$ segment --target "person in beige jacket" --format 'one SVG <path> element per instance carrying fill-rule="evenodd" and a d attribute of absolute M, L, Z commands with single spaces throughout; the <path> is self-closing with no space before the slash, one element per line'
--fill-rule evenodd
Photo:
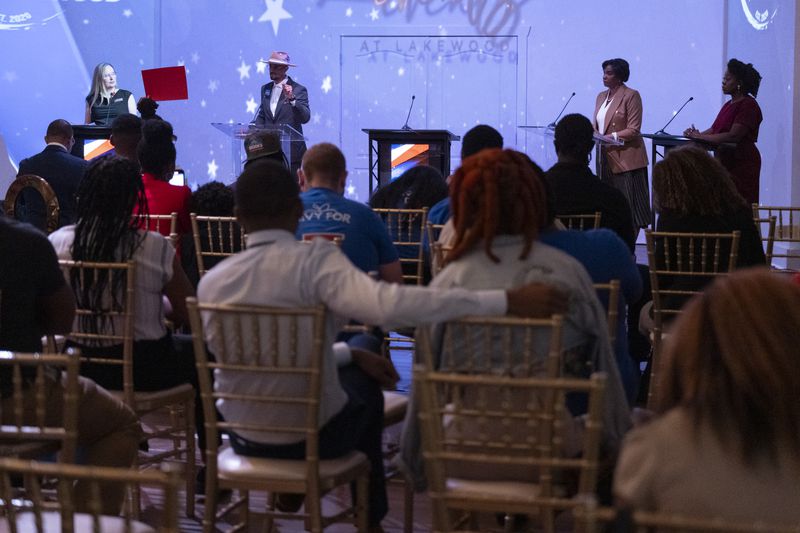
<path fill-rule="evenodd" d="M 597 96 L 593 122 L 595 130 L 600 134 L 625 143 L 621 146 L 607 146 L 602 149 L 597 173 L 600 178 L 622 191 L 631 207 L 635 230 L 651 224 L 651 208 L 647 174 L 648 158 L 640 132 L 642 120 L 642 99 L 637 91 L 625 85 L 631 73 L 627 60 L 617 58 L 603 61 L 603 83 L 606 89 Z"/>

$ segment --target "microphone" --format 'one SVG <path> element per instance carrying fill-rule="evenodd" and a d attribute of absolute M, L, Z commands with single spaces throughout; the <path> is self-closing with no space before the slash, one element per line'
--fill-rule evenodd
<path fill-rule="evenodd" d="M 574 97 L 576 93 L 572 92 L 570 96 L 555 119 L 546 127 L 550 128 L 554 128 L 555 127 L 557 122 L 562 115 L 568 105 L 573 97 Z"/>
<path fill-rule="evenodd" d="M 411 111 L 412 111 L 415 99 L 415 95 L 412 95 L 411 102 L 405 122 L 405 123 L 401 129 L 401 130 L 406 131 L 412 130 L 413 129 L 408 126 L 408 119 L 409 121 Z"/>
<path fill-rule="evenodd" d="M 665 130 L 678 115 L 689 102 L 693 100 L 693 97 L 689 97 L 678 110 L 663 127 L 659 130 L 654 133 L 657 135 L 669 135 Z"/>

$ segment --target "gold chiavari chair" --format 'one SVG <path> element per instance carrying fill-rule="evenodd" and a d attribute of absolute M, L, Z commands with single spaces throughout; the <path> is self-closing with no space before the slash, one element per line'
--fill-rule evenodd
<path fill-rule="evenodd" d="M 424 257 L 422 244 L 423 234 L 426 230 L 428 208 L 424 207 L 420 209 L 373 209 L 383 220 L 396 247 L 400 256 L 400 261 L 403 268 L 403 278 L 405 283 L 419 285 L 423 284 Z"/>
<path fill-rule="evenodd" d="M 121 366 L 123 379 L 123 391 L 109 391 L 127 404 L 140 418 L 159 411 L 167 410 L 179 413 L 180 417 L 170 417 L 171 425 L 165 426 L 147 425 L 142 442 L 152 439 L 164 439 L 173 443 L 173 448 L 152 455 L 141 451 L 134 466 L 146 467 L 168 459 L 185 461 L 186 487 L 186 515 L 194 517 L 195 467 L 196 459 L 194 403 L 195 391 L 191 384 L 187 383 L 163 390 L 148 392 L 136 391 L 134 387 L 134 368 L 135 360 L 133 351 L 135 311 L 135 292 L 134 287 L 136 271 L 134 262 L 118 263 L 80 262 L 61 260 L 60 265 L 67 281 L 71 284 L 77 303 L 75 326 L 67 336 L 68 340 L 101 353 L 105 349 L 121 349 L 123 356 L 103 355 L 83 356 L 83 364 Z M 83 295 L 100 280 L 107 280 L 103 309 L 93 309 Z M 87 322 L 101 325 L 96 333 L 86 329 Z M 139 509 L 138 493 L 134 493 L 134 508 Z M 114 281 L 120 281 L 116 288 Z"/>
<path fill-rule="evenodd" d="M 773 260 L 777 259 L 783 261 L 785 269 L 795 271 L 800 270 L 800 207 L 778 206 L 761 206 L 753 204 L 753 215 L 755 219 L 768 219 L 773 216 L 776 218 L 772 252 L 768 258 L 768 262 L 771 266 Z"/>
<path fill-rule="evenodd" d="M 623 530 L 628 533 L 651 533 L 656 531 L 660 533 L 797 533 L 800 529 L 800 525 L 781 525 L 764 521 L 745 523 L 739 521 L 727 520 L 723 517 L 715 518 L 692 517 L 673 513 L 622 510 L 606 507 L 599 507 L 588 497 L 585 504 L 575 509 L 575 532 L 580 533 L 603 533 L 611 524 L 625 522 L 628 526 Z M 619 513 L 625 513 L 625 517 L 621 518 Z"/>
<path fill-rule="evenodd" d="M 56 230 L 59 225 L 60 208 L 58 200 L 54 191 L 47 181 L 41 177 L 36 175 L 23 175 L 17 177 L 11 184 L 7 190 L 5 197 L 4 207 L 5 215 L 10 218 L 15 218 L 16 212 L 17 202 L 22 191 L 27 188 L 35 190 L 41 197 L 43 201 L 45 210 L 45 227 L 40 228 L 49 234 Z"/>
<path fill-rule="evenodd" d="M 331 522 L 352 518 L 361 532 L 367 529 L 367 499 L 369 462 L 364 454 L 354 451 L 338 459 L 320 460 L 318 436 L 322 361 L 325 338 L 325 311 L 324 307 L 302 308 L 282 308 L 236 305 L 200 304 L 193 297 L 187 300 L 191 322 L 202 397 L 206 414 L 207 448 L 206 508 L 203 523 L 205 533 L 213 532 L 216 521 L 237 508 L 242 508 L 243 520 L 238 527 L 246 528 L 248 520 L 248 491 L 263 490 L 270 492 L 265 530 L 271 531 L 275 518 L 306 520 L 307 530 L 319 532 Z M 218 436 L 221 431 L 251 434 L 280 435 L 305 441 L 306 455 L 304 460 L 282 460 L 238 455 L 229 447 L 218 448 Z M 321 497 L 331 489 L 351 482 L 356 482 L 357 501 L 353 507 L 327 517 L 322 515 Z M 226 415 L 226 421 L 216 420 L 215 405 L 220 400 L 233 405 L 238 404 L 249 411 L 269 414 L 240 422 Z M 305 494 L 305 513 L 282 513 L 275 508 L 276 493 Z M 217 489 L 239 489 L 241 498 L 217 512 Z M 246 376 L 251 386 L 240 383 L 235 393 L 220 384 L 242 379 Z M 214 348 L 215 361 L 209 360 L 206 351 L 206 341 Z M 215 374 L 216 386 L 211 383 L 211 371 Z M 288 419 L 303 420 L 297 426 Z"/>
<path fill-rule="evenodd" d="M 221 260 L 246 248 L 246 235 L 235 217 L 209 216 L 204 216 L 191 213 L 190 217 L 198 271 L 201 277 L 213 266 Z"/>
<path fill-rule="evenodd" d="M 581 214 L 562 214 L 556 215 L 556 218 L 564 225 L 566 229 L 582 231 L 601 228 L 600 227 L 602 212 L 598 211 L 593 213 Z"/>
<path fill-rule="evenodd" d="M 759 231 L 764 249 L 766 265 L 771 267 L 774 250 L 774 245 L 777 222 L 777 217 L 773 215 L 767 218 L 754 218 L 754 221 Z"/>
<path fill-rule="evenodd" d="M 0 454 L 7 457 L 34 458 L 57 452 L 61 462 L 70 463 L 75 461 L 77 438 L 77 411 L 79 350 L 68 350 L 66 354 L 25 354 L 0 350 L 0 379 L 9 381 L 2 384 L 4 395 L 0 409 Z M 59 394 L 54 397 L 53 386 L 58 383 Z"/>
<path fill-rule="evenodd" d="M 658 384 L 660 356 L 666 327 L 669 321 L 679 315 L 685 302 L 694 295 L 702 292 L 703 288 L 717 276 L 728 274 L 736 268 L 740 238 L 740 231 L 728 233 L 676 233 L 645 230 L 652 295 L 653 328 L 651 339 L 653 344 L 651 366 L 650 386 L 647 397 L 648 406 L 652 405 Z"/>
<path fill-rule="evenodd" d="M 568 494 L 565 487 L 570 474 L 578 479 L 578 494 L 592 493 L 596 484 L 605 376 L 596 373 L 590 380 L 557 378 L 560 371 L 560 316 L 550 321 L 537 321 L 525 326 L 522 322 L 496 323 L 489 328 L 480 326 L 477 318 L 457 323 L 470 329 L 471 337 L 463 345 L 473 345 L 478 340 L 475 356 L 460 354 L 460 362 L 446 363 L 445 338 L 440 369 L 434 369 L 434 354 L 423 347 L 424 364 L 414 366 L 415 394 L 419 393 L 423 452 L 433 508 L 433 531 L 454 531 L 455 514 L 485 512 L 532 515 L 538 518 L 546 531 L 554 531 L 555 512 L 574 507 L 579 500 Z M 588 394 L 589 409 L 583 439 L 572 423 L 565 402 L 568 393 Z M 551 337 L 542 339 L 532 324 L 549 331 Z M 420 344 L 429 346 L 427 330 L 422 330 Z M 546 354 L 537 354 L 537 344 L 544 344 Z M 490 357 L 476 355 L 489 350 Z M 454 339 L 464 339 L 455 330 Z"/>
<path fill-rule="evenodd" d="M 144 229 L 156 232 L 166 236 L 175 247 L 177 247 L 179 242 L 179 236 L 177 230 L 178 216 L 178 212 L 173 212 L 169 215 L 155 214 L 148 214 L 144 223 Z M 168 233 L 164 232 L 168 229 Z"/>
<path fill-rule="evenodd" d="M 116 468 L 41 463 L 5 458 L 0 461 L 0 530 L 12 533 L 82 533 L 86 532 L 103 533 L 117 532 L 122 533 L 178 533 L 179 526 L 177 514 L 180 473 L 174 468 L 157 471 L 140 471 Z M 162 506 L 157 524 L 145 524 L 135 520 L 132 512 L 124 509 L 123 516 L 109 516 L 102 513 L 101 497 L 103 486 L 111 483 L 124 484 L 129 491 L 137 492 L 142 488 L 160 491 Z M 12 487 L 11 477 L 22 477 L 27 488 L 21 499 Z M 88 501 L 82 501 L 76 497 L 74 487 L 77 482 L 88 486 Z M 55 482 L 56 490 L 43 488 L 42 479 Z"/>
<path fill-rule="evenodd" d="M 612 347 L 616 347 L 617 326 L 619 318 L 619 314 L 620 280 L 614 279 L 606 283 L 594 283 L 593 285 L 599 296 L 607 293 L 608 299 L 607 319 L 609 331 L 609 339 Z"/>

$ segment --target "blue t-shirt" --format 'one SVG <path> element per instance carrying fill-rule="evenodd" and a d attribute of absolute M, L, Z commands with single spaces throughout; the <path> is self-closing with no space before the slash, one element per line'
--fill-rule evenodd
<path fill-rule="evenodd" d="M 586 269 L 594 283 L 606 283 L 613 279 L 619 279 L 621 287 L 619 303 L 615 354 L 618 367 L 629 402 L 634 399 L 638 382 L 638 372 L 629 354 L 627 337 L 626 304 L 632 304 L 642 296 L 642 282 L 639 272 L 629 248 L 616 233 L 607 229 L 584 231 L 547 231 L 540 235 L 540 241 L 564 252 L 578 260 Z M 602 295 L 600 299 L 604 307 L 608 308 L 608 295 Z"/>
<path fill-rule="evenodd" d="M 446 223 L 451 216 L 451 207 L 450 198 L 446 197 L 432 206 L 428 213 L 428 221 L 433 224 L 442 225 Z"/>
<path fill-rule="evenodd" d="M 382 220 L 367 206 L 361 203 L 347 199 L 330 189 L 316 187 L 301 194 L 304 210 L 297 231 L 297 239 L 312 239 L 315 234 L 328 238 L 338 237 L 342 239 L 341 244 L 342 251 L 354 265 L 365 272 L 377 271 L 378 267 L 398 260 L 398 253 Z"/>

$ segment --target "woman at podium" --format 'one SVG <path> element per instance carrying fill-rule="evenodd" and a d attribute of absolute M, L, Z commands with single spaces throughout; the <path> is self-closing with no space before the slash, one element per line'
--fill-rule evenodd
<path fill-rule="evenodd" d="M 86 124 L 92 123 L 96 125 L 110 126 L 114 119 L 123 114 L 137 114 L 137 108 L 133 94 L 129 91 L 117 88 L 117 77 L 114 67 L 108 63 L 99 63 L 94 69 L 92 77 L 92 83 L 90 91 L 86 98 L 85 119 Z"/>
<path fill-rule="evenodd" d="M 639 92 L 624 85 L 630 75 L 629 63 L 620 57 L 603 61 L 603 84 L 607 89 L 598 95 L 596 101 L 594 127 L 597 132 L 625 142 L 623 146 L 608 146 L 601 149 L 600 178 L 623 192 L 631 207 L 635 233 L 638 233 L 638 228 L 646 227 L 651 222 L 651 210 L 648 185 L 648 158 L 640 133 L 642 117 L 642 103 Z"/>
<path fill-rule="evenodd" d="M 693 126 L 684 131 L 684 136 L 716 145 L 715 154 L 725 168 L 730 172 L 739 193 L 751 204 L 759 202 L 759 183 L 761 160 L 760 153 L 755 144 L 763 114 L 755 98 L 760 85 L 761 76 L 751 63 L 746 64 L 736 59 L 730 59 L 722 81 L 722 92 L 732 98 L 723 105 L 711 128 L 701 132 Z"/>

